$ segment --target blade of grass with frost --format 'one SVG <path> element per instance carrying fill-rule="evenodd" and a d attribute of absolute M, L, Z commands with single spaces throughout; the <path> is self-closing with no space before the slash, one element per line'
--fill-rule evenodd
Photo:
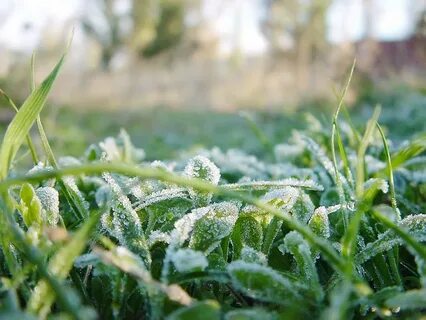
<path fill-rule="evenodd" d="M 19 148 L 20 147 L 40 112 L 43 108 L 47 99 L 47 96 L 57 76 L 65 58 L 65 54 L 64 54 L 51 72 L 38 88 L 33 91 L 25 101 L 9 125 L 4 136 L 0 151 L 0 179 L 6 178 L 11 164 Z"/>
<path fill-rule="evenodd" d="M 87 219 L 81 228 L 77 231 L 69 242 L 61 248 L 59 250 L 50 260 L 48 267 L 48 272 L 58 279 L 62 280 L 67 277 L 73 265 L 74 261 L 81 253 L 87 245 L 87 241 L 96 227 L 100 216 L 99 211 Z M 47 281 L 43 279 L 38 282 L 28 303 L 27 310 L 31 313 L 43 318 L 49 313 L 51 306 L 54 302 L 57 293 L 49 285 Z"/>
<path fill-rule="evenodd" d="M 58 183 L 66 199 L 73 211 L 76 215 L 78 219 L 83 219 L 83 217 L 87 217 L 88 215 L 87 211 L 82 202 L 76 194 L 62 180 L 58 180 Z M 57 170 L 58 165 L 55 157 L 49 142 L 41 120 L 40 115 L 38 115 L 36 120 L 39 133 L 43 148 L 49 162 Z M 31 58 L 31 89 L 34 93 L 36 87 L 35 78 L 35 51 Z"/>
<path fill-rule="evenodd" d="M 388 145 L 385 135 L 380 125 L 376 121 L 376 125 L 382 138 L 385 153 L 387 164 L 388 175 L 390 191 L 391 200 L 391 204 L 393 209 L 396 216 L 397 221 L 401 220 L 401 215 L 399 210 L 397 206 L 393 174 L 392 163 Z M 396 279 L 400 286 L 402 282 L 400 275 L 398 267 L 399 255 L 399 249 L 397 246 L 390 250 L 387 254 L 388 258 L 394 278 Z"/>
<path fill-rule="evenodd" d="M 194 188 L 203 191 L 211 192 L 220 195 L 242 200 L 259 208 L 264 210 L 273 215 L 283 219 L 288 227 L 300 232 L 311 245 L 319 249 L 330 264 L 339 272 L 344 272 L 344 263 L 330 243 L 314 234 L 309 228 L 288 216 L 272 206 L 248 195 L 232 191 L 223 187 L 214 185 L 200 179 L 190 178 L 168 172 L 154 168 L 143 168 L 121 163 L 94 163 L 73 167 L 68 167 L 55 170 L 39 172 L 34 174 L 10 178 L 0 182 L 0 191 L 4 190 L 13 185 L 18 185 L 27 182 L 37 182 L 52 178 L 60 178 L 67 175 L 90 174 L 100 174 L 104 172 L 112 172 L 120 174 L 148 179 L 156 179 Z"/>
<path fill-rule="evenodd" d="M 400 220 L 400 215 L 399 211 L 397 207 L 396 196 L 394 182 L 393 170 L 392 161 L 389 150 L 388 144 L 384 133 L 380 125 L 376 121 L 376 125 L 382 138 L 385 153 L 387 165 L 386 169 L 388 170 L 389 183 L 391 198 L 391 204 L 397 216 L 398 220 Z"/>
<path fill-rule="evenodd" d="M 377 180 L 373 182 L 372 186 L 365 191 L 361 198 L 357 202 L 357 208 L 351 220 L 347 230 L 344 235 L 342 239 L 342 254 L 346 261 L 346 275 L 351 278 L 354 268 L 353 262 L 356 246 L 356 240 L 358 233 L 361 219 L 363 214 L 369 209 L 374 198 L 380 188 L 380 181 Z"/>
<path fill-rule="evenodd" d="M 356 245 L 356 240 L 362 215 L 368 208 L 377 191 L 377 188 L 371 188 L 364 193 L 364 157 L 378 119 L 380 112 L 380 107 L 376 107 L 372 116 L 367 125 L 364 135 L 357 152 L 356 177 L 356 186 L 357 208 L 343 237 L 342 242 L 342 255 L 347 259 L 346 268 L 347 276 L 352 276 L 353 269 L 353 257 Z"/>
<path fill-rule="evenodd" d="M 367 123 L 367 126 L 363 137 L 361 141 L 357 152 L 356 171 L 356 195 L 359 200 L 363 194 L 363 187 L 365 179 L 365 168 L 364 157 L 371 139 L 374 132 L 375 127 L 380 114 L 381 109 L 380 106 L 376 106 L 372 116 Z"/>
<path fill-rule="evenodd" d="M 27 134 L 26 136 L 26 140 L 31 153 L 32 159 L 33 159 L 33 163 L 36 164 L 40 161 L 39 160 L 36 149 L 33 142 L 31 137 L 30 134 Z M 0 95 L 2 95 L 16 112 L 20 111 L 19 110 L 16 105 L 10 97 L 1 89 L 0 90 Z"/>
<path fill-rule="evenodd" d="M 343 193 L 343 187 L 339 177 L 338 170 L 336 154 L 335 149 L 335 136 L 337 137 L 337 141 L 340 154 L 341 158 L 343 162 L 345 173 L 347 179 L 350 184 L 353 184 L 353 180 L 346 151 L 343 144 L 338 126 L 338 118 L 340 110 L 343 105 L 343 101 L 350 84 L 356 64 L 356 60 L 354 60 L 350 72 L 347 82 L 340 97 L 338 106 L 336 110 L 333 118 L 332 133 L 331 137 L 333 164 L 335 172 L 337 185 Z"/>
<path fill-rule="evenodd" d="M 396 152 L 391 156 L 391 160 L 393 169 L 397 168 L 404 164 L 408 160 L 420 154 L 426 150 L 426 133 L 422 133 L 416 138 L 412 140 L 409 144 Z M 389 169 L 386 167 L 375 174 L 379 177 L 386 174 Z"/>

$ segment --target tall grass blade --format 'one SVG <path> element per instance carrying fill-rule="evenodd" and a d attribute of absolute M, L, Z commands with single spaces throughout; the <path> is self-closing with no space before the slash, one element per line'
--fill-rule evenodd
<path fill-rule="evenodd" d="M 6 131 L 0 150 L 0 179 L 3 180 L 7 175 L 11 164 L 19 148 L 27 135 L 33 124 L 43 108 L 47 99 L 48 94 L 57 76 L 65 58 L 65 54 L 64 54 L 51 72 L 38 88 L 35 89 L 25 101 L 14 118 L 9 125 Z"/>

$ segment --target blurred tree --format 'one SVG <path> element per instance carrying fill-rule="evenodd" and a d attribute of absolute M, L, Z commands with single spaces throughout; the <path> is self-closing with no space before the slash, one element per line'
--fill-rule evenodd
<path fill-rule="evenodd" d="M 181 40 L 183 36 L 185 27 L 184 21 L 185 15 L 185 1 L 175 0 L 159 0 L 159 17 L 155 27 L 155 37 L 143 48 L 141 52 L 144 57 L 152 57 L 160 53 L 177 45 Z"/>
<path fill-rule="evenodd" d="M 266 37 L 269 41 L 270 46 L 273 56 L 278 57 L 287 52 L 293 53 L 297 68 L 298 84 L 299 88 L 303 91 L 308 83 L 309 69 L 314 60 L 321 57 L 326 50 L 327 46 L 326 31 L 326 12 L 332 0 L 264 0 L 265 12 L 265 17 L 263 21 L 263 30 Z"/>
<path fill-rule="evenodd" d="M 84 31 L 100 45 L 101 49 L 101 59 L 100 64 L 104 70 L 108 70 L 112 59 L 118 50 L 125 46 L 129 48 L 140 57 L 149 58 L 175 47 L 181 42 L 186 29 L 185 20 L 188 11 L 198 5 L 199 0 L 131 0 L 129 10 L 122 12 L 116 8 L 120 0 L 97 0 L 94 2 L 90 2 L 91 7 L 90 10 L 86 10 L 87 14 L 81 20 Z M 126 22 L 130 22 L 131 27 L 126 29 Z"/>
<path fill-rule="evenodd" d="M 123 43 L 123 35 L 120 26 L 120 22 L 122 18 L 122 14 L 117 13 L 114 7 L 115 1 L 113 0 L 96 0 L 94 7 L 85 11 L 89 14 L 81 18 L 81 22 L 83 29 L 87 35 L 94 39 L 100 46 L 101 52 L 100 64 L 103 70 L 108 70 L 112 59 Z"/>

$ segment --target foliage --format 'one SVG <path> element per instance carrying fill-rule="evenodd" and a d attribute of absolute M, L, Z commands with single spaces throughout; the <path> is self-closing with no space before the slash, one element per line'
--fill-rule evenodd
<path fill-rule="evenodd" d="M 303 131 L 295 131 L 286 144 L 265 143 L 265 153 L 255 157 L 241 150 L 223 151 L 219 149 L 200 150 L 196 156 L 184 152 L 171 160 L 149 162 L 144 151 L 134 146 L 125 132 L 90 146 L 79 158 L 63 157 L 56 160 L 45 136 L 43 142 L 47 160 L 38 162 L 25 174 L 19 168 L 18 150 L 43 107 L 46 82 L 50 86 L 57 69 L 29 96 L 6 131 L 1 150 L 0 211 L 1 271 L 0 318 L 44 318 L 113 319 L 130 318 L 157 319 L 271 319 L 312 317 L 316 318 L 415 317 L 425 313 L 426 267 L 426 219 L 425 154 L 422 136 L 399 145 L 387 140 L 378 122 L 378 108 L 367 125 L 363 136 L 353 127 L 334 116 L 333 133 L 318 122 Z M 337 155 L 330 141 L 337 143 L 341 160 Z"/>

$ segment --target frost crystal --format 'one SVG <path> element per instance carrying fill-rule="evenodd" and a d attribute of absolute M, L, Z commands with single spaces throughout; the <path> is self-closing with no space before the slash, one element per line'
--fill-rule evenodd
<path fill-rule="evenodd" d="M 59 195 L 57 190 L 53 188 L 49 187 L 41 187 L 36 190 L 36 194 L 40 201 L 42 206 L 42 210 L 44 218 L 47 223 L 51 225 L 56 225 L 59 220 Z"/>
<path fill-rule="evenodd" d="M 207 158 L 203 156 L 197 156 L 191 159 L 190 159 L 184 170 L 184 174 L 189 177 L 202 179 L 215 185 L 217 185 L 220 179 L 220 171 L 216 165 Z M 188 188 L 189 195 L 197 205 L 207 205 L 211 200 L 213 194 L 197 191 L 192 188 Z"/>
<path fill-rule="evenodd" d="M 199 251 L 195 251 L 191 249 L 179 249 L 172 254 L 171 260 L 176 268 L 178 272 L 184 272 L 203 271 L 208 265 L 207 259 L 203 253 Z"/>

